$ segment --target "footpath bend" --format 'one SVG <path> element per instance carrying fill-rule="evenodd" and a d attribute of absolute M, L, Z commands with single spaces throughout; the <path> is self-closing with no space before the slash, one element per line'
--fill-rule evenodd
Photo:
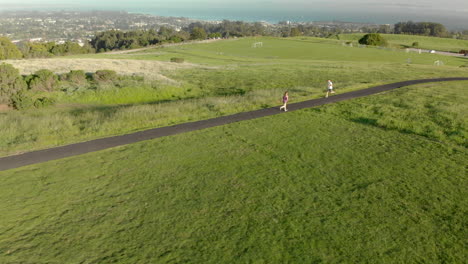
<path fill-rule="evenodd" d="M 232 123 L 247 120 L 283 113 L 279 111 L 279 107 L 272 107 L 249 112 L 245 112 L 204 120 L 157 128 L 147 130 L 123 135 L 97 139 L 89 141 L 62 146 L 19 154 L 0 158 L 0 171 L 11 169 L 33 164 L 64 158 L 102 150 L 114 147 L 167 136 L 198 130 Z M 377 86 L 365 89 L 335 95 L 325 98 L 314 99 L 296 103 L 288 104 L 288 112 L 304 109 L 360 97 L 371 95 L 391 90 L 406 86 L 423 83 L 453 81 L 468 80 L 468 77 L 454 77 L 452 78 L 446 78 L 424 79 L 405 81 Z"/>

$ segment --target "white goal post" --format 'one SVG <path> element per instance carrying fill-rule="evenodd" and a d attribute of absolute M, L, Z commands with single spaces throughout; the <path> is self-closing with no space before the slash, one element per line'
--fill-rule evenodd
<path fill-rule="evenodd" d="M 263 47 L 263 42 L 257 42 L 252 44 L 252 48 Z"/>

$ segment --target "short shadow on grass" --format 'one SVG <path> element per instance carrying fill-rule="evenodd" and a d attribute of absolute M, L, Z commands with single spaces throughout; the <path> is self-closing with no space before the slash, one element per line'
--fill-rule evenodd
<path fill-rule="evenodd" d="M 187 100 L 192 100 L 197 98 L 193 97 L 180 98 L 176 97 L 173 99 L 167 99 L 154 101 L 150 102 L 129 104 L 105 105 L 86 105 L 79 107 L 75 107 L 67 112 L 74 117 L 77 117 L 91 113 L 98 113 L 103 120 L 108 119 L 112 119 L 119 111 L 130 107 L 148 105 L 164 104 L 174 102 L 179 102 Z"/>
<path fill-rule="evenodd" d="M 411 135 L 416 135 L 424 137 L 433 140 L 437 141 L 437 140 L 428 135 L 419 133 L 407 128 L 399 128 L 389 127 L 384 125 L 378 124 L 378 120 L 376 119 L 361 117 L 357 117 L 359 118 L 353 118 L 347 119 L 353 122 L 382 129 L 386 131 L 398 131 L 399 133 Z"/>
<path fill-rule="evenodd" d="M 359 117 L 357 118 L 351 118 L 350 120 L 354 122 L 366 125 L 379 127 L 378 122 L 377 124 L 377 119 L 367 118 L 363 117 Z"/>
<path fill-rule="evenodd" d="M 69 112 L 72 116 L 76 117 L 92 112 L 98 112 L 105 118 L 110 118 L 119 110 L 123 108 L 131 106 L 132 105 L 115 105 L 111 106 L 89 106 L 77 108 L 75 108 L 69 111 Z"/>
<path fill-rule="evenodd" d="M 464 63 L 468 63 L 468 56 L 464 56 L 460 57 L 456 57 L 454 58 L 460 62 Z"/>

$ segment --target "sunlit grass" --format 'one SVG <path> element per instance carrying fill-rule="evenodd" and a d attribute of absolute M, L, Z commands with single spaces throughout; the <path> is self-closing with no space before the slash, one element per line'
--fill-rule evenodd
<path fill-rule="evenodd" d="M 319 108 L 303 110 L 139 143 L 126 146 L 2 172 L 0 190 L 0 263 L 32 263 L 177 263 L 181 262 L 200 263 L 417 263 L 462 263 L 465 258 L 466 216 L 466 149 L 449 137 L 437 142 L 425 135 L 403 133 L 398 129 L 355 121 L 354 116 L 386 122 L 385 116 L 375 117 L 370 107 L 381 109 L 386 115 L 398 110 L 392 117 L 395 122 L 407 122 L 406 116 L 422 115 L 415 123 L 431 122 L 438 116 L 453 116 L 454 112 L 465 111 L 464 103 L 438 91 L 449 84 L 421 85 Z M 427 103 L 443 106 L 430 116 L 424 112 Z M 404 94 L 410 95 L 398 104 L 407 106 L 390 110 Z M 456 92 L 465 87 L 465 81 L 450 86 Z M 415 93 L 421 98 L 412 103 Z M 150 114 L 140 110 L 134 114 Z"/>

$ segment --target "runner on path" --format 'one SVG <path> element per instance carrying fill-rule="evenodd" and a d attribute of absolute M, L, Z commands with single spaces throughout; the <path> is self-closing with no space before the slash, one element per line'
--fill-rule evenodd
<path fill-rule="evenodd" d="M 289 99 L 288 92 L 289 91 L 286 91 L 283 96 L 282 100 L 283 104 L 284 105 L 280 107 L 280 112 L 282 108 L 283 110 L 284 108 L 285 113 L 287 110 L 287 104 Z"/>
<path fill-rule="evenodd" d="M 331 80 L 328 80 L 327 88 L 327 92 L 325 97 L 328 98 L 329 93 L 333 94 L 335 93 L 333 89 L 333 84 Z"/>

